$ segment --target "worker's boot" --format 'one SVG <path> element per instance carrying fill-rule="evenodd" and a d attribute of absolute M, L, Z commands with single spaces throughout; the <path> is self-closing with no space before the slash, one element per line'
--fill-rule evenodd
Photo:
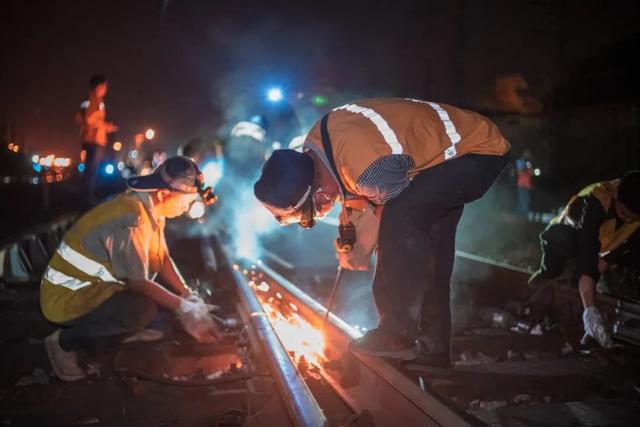
<path fill-rule="evenodd" d="M 416 355 L 415 340 L 388 332 L 378 328 L 370 331 L 362 337 L 353 340 L 348 344 L 351 351 L 370 356 L 380 357 L 384 357 L 407 361 L 415 359 Z"/>
<path fill-rule="evenodd" d="M 76 381 L 85 378 L 86 374 L 78 363 L 78 357 L 76 352 L 63 350 L 59 343 L 60 330 L 58 330 L 45 338 L 45 346 L 48 357 L 54 372 L 59 378 L 65 381 Z"/>

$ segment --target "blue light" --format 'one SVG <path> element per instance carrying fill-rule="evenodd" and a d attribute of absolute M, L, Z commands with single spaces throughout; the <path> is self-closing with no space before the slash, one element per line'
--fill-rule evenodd
<path fill-rule="evenodd" d="M 113 165 L 114 164 L 108 164 L 105 166 L 105 170 L 106 174 L 111 175 L 113 174 L 115 169 Z"/>
<path fill-rule="evenodd" d="M 80 173 L 83 173 L 85 170 L 85 163 L 80 163 L 77 168 Z"/>
<path fill-rule="evenodd" d="M 268 100 L 275 103 L 281 101 L 283 98 L 283 94 L 281 89 L 276 87 L 272 88 L 270 88 L 267 92 L 267 96 Z"/>
<path fill-rule="evenodd" d="M 33 168 L 37 173 L 41 172 L 42 168 L 42 166 L 41 165 L 36 163 L 37 164 L 33 164 Z"/>

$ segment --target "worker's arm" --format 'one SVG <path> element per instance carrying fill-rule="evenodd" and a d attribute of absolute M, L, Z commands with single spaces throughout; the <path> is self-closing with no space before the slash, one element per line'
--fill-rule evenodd
<path fill-rule="evenodd" d="M 578 284 L 580 296 L 585 309 L 591 307 L 595 307 L 595 285 L 596 283 L 592 277 L 584 274 L 580 276 Z"/>
<path fill-rule="evenodd" d="M 169 291 L 158 283 L 149 280 L 139 279 L 125 280 L 125 285 L 132 291 L 146 296 L 160 306 L 174 311 L 178 309 L 183 299 Z"/>
<path fill-rule="evenodd" d="M 381 205 L 398 196 L 410 183 L 409 172 L 415 165 L 414 161 L 410 156 L 401 154 L 390 154 L 385 156 L 380 157 L 371 164 L 367 168 L 356 180 L 356 188 L 359 195 L 365 197 L 377 205 Z"/>
<path fill-rule="evenodd" d="M 604 209 L 599 201 L 593 196 L 576 199 L 571 208 L 570 215 L 575 218 L 578 231 L 577 244 L 578 275 L 579 279 L 579 288 L 584 306 L 586 308 L 594 305 L 594 294 L 595 284 L 600 277 L 600 273 L 598 268 L 600 247 L 599 234 L 600 227 L 604 221 L 605 215 Z"/>
<path fill-rule="evenodd" d="M 161 269 L 158 274 L 162 281 L 175 291 L 178 296 L 185 297 L 189 295 L 189 289 L 183 277 L 182 277 L 173 260 L 167 253 L 164 258 Z"/>
<path fill-rule="evenodd" d="M 578 234 L 578 270 L 579 278 L 578 287 L 584 309 L 583 314 L 583 323 L 585 334 L 582 340 L 583 344 L 589 336 L 594 339 L 602 346 L 607 348 L 611 347 L 613 343 L 599 311 L 595 305 L 595 285 L 600 275 L 599 266 L 600 262 L 599 251 L 600 247 L 599 236 L 599 229 L 605 218 L 605 210 L 595 197 L 589 196 L 582 199 L 578 199 L 572 208 L 572 217 L 577 218 Z"/>

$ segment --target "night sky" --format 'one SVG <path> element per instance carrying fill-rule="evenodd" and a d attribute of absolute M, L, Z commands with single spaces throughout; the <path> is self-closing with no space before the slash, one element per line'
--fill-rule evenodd
<path fill-rule="evenodd" d="M 87 80 L 96 71 L 108 75 L 110 90 L 106 101 L 109 117 L 121 127 L 116 139 L 129 141 L 135 133 L 150 126 L 158 130 L 158 143 L 171 149 L 197 135 L 213 135 L 233 114 L 230 107 L 248 99 L 261 97 L 268 85 L 281 84 L 289 95 L 298 91 L 333 94 L 332 100 L 380 96 L 413 96 L 475 109 L 500 75 L 519 73 L 529 82 L 529 93 L 547 104 L 563 71 L 573 64 L 596 55 L 599 50 L 638 33 L 640 9 L 636 1 L 488 1 L 423 1 L 279 2 L 155 0 L 34 2 L 25 0 L 1 2 L 2 66 L 0 73 L 0 122 L 31 150 L 76 156 L 79 149 L 78 131 L 72 118 L 87 92 Z"/>

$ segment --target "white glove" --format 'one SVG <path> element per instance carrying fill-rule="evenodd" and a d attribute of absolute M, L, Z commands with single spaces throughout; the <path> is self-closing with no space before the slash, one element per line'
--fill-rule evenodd
<path fill-rule="evenodd" d="M 194 301 L 186 299 L 182 299 L 179 306 L 176 311 L 177 316 L 185 330 L 199 342 L 211 342 L 216 341 L 219 337 L 217 326 L 209 314 L 209 307 L 199 298 Z"/>
<path fill-rule="evenodd" d="M 601 315 L 596 307 L 586 307 L 583 313 L 583 321 L 585 333 L 581 341 L 582 344 L 586 344 L 588 337 L 595 339 L 603 348 L 613 348 L 613 342 L 605 327 L 603 319 Z"/>
<path fill-rule="evenodd" d="M 357 270 L 364 271 L 369 269 L 371 265 L 370 259 L 373 252 L 377 246 L 379 233 L 380 221 L 376 215 L 372 206 L 368 206 L 365 210 L 361 211 L 356 210 L 352 210 L 349 215 L 341 215 L 341 218 L 346 216 L 346 221 L 352 222 L 355 228 L 356 234 L 356 240 L 351 252 L 341 252 L 337 251 L 337 259 L 342 267 L 349 270 Z"/>

